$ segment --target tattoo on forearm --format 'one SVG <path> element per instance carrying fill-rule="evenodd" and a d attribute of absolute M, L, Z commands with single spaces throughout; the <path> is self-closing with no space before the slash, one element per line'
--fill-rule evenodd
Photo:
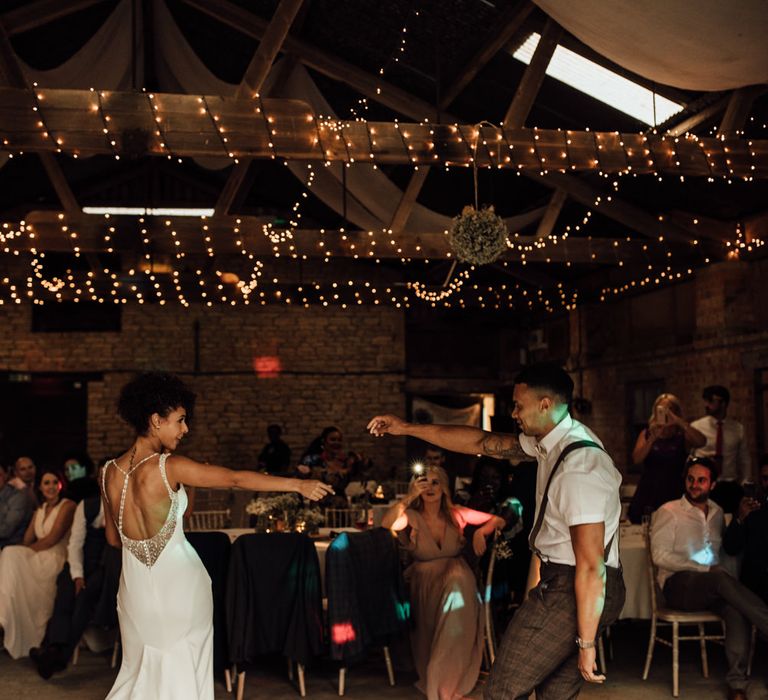
<path fill-rule="evenodd" d="M 509 437 L 501 437 L 492 433 L 486 436 L 482 442 L 482 446 L 483 454 L 495 458 L 500 459 L 521 460 L 527 457 L 516 439 Z"/>

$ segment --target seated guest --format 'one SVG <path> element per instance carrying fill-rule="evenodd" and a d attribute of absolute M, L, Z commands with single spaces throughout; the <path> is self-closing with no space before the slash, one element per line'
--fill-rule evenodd
<path fill-rule="evenodd" d="M 7 545 L 19 544 L 22 540 L 30 519 L 33 509 L 25 491 L 20 490 L 8 483 L 9 475 L 5 467 L 0 464 L 0 550 Z"/>
<path fill-rule="evenodd" d="M 741 574 L 741 581 L 768 604 L 768 454 L 762 456 L 759 467 L 759 481 L 755 494 L 749 494 L 742 499 L 736 517 L 732 520 L 723 537 L 723 546 L 726 552 L 732 555 L 743 554 Z"/>
<path fill-rule="evenodd" d="M 103 628 L 117 627 L 116 600 L 121 564 L 121 551 L 106 544 L 103 504 L 98 494 L 82 500 L 76 508 L 67 550 L 67 562 L 57 579 L 57 592 L 52 616 L 48 623 L 44 640 L 40 648 L 31 650 L 30 654 L 42 678 L 47 679 L 54 673 L 65 669 L 87 626 L 91 623 Z"/>
<path fill-rule="evenodd" d="M 665 504 L 657 510 L 652 520 L 651 539 L 652 558 L 658 569 L 658 582 L 670 607 L 685 611 L 710 610 L 721 616 L 725 622 L 725 646 L 729 669 L 726 675 L 729 700 L 746 700 L 747 677 L 746 672 L 749 654 L 751 625 L 755 625 L 761 633 L 768 636 L 768 606 L 750 590 L 740 583 L 718 564 L 724 519 L 722 509 L 710 499 L 717 469 L 712 459 L 695 457 L 688 464 L 685 477 L 685 495 L 680 499 Z"/>
<path fill-rule="evenodd" d="M 318 479 L 333 487 L 335 494 L 327 496 L 318 503 L 325 507 L 346 507 L 347 503 L 343 493 L 350 482 L 356 455 L 352 454 L 347 455 L 343 449 L 343 439 L 340 430 L 332 425 L 324 429 L 320 435 L 312 441 L 302 456 L 297 470 L 299 478 L 310 478 Z"/>
<path fill-rule="evenodd" d="M 743 424 L 727 416 L 730 399 L 730 394 L 727 388 L 717 385 L 705 387 L 702 394 L 704 401 L 706 415 L 693 422 L 692 426 L 701 432 L 706 437 L 706 444 L 693 451 L 693 456 L 714 458 L 719 477 L 711 498 L 727 513 L 735 513 L 743 494 L 741 484 L 751 478 L 751 462 Z"/>
<path fill-rule="evenodd" d="M 36 511 L 24 535 L 23 544 L 5 547 L 0 554 L 0 625 L 4 630 L 4 646 L 13 659 L 26 656 L 31 648 L 39 645 L 43 637 L 46 624 L 52 612 L 56 590 L 56 579 L 64 564 L 66 557 L 66 541 L 72 523 L 75 507 L 74 502 L 61 497 L 61 478 L 51 471 L 43 471 L 39 484 L 40 497 L 42 504 Z"/>
<path fill-rule="evenodd" d="M 474 575 L 461 554 L 465 525 L 479 526 L 472 537 L 475 555 L 481 556 L 486 549 L 486 537 L 504 525 L 502 518 L 452 504 L 447 474 L 442 468 L 426 468 L 423 475 L 413 477 L 407 496 L 388 510 L 381 523 L 396 532 L 401 543 L 412 554 L 414 562 L 405 573 L 409 584 L 413 622 L 411 637 L 414 660 L 419 677 L 417 688 L 431 700 L 461 697 L 469 693 L 477 682 L 481 665 L 483 637 L 482 608 Z"/>
<path fill-rule="evenodd" d="M 282 429 L 280 425 L 276 424 L 272 424 L 267 427 L 268 442 L 261 451 L 258 458 L 258 469 L 269 474 L 283 474 L 287 472 L 290 466 L 291 451 L 288 445 L 281 439 Z"/>
<path fill-rule="evenodd" d="M 66 487 L 63 493 L 63 497 L 68 498 L 76 503 L 80 503 L 84 499 L 92 496 L 96 496 L 100 494 L 98 483 L 94 475 L 94 463 L 86 453 L 78 456 L 71 456 L 64 461 L 64 475 L 66 479 Z"/>
<path fill-rule="evenodd" d="M 14 474 L 9 483 L 26 494 L 33 510 L 37 508 L 39 504 L 37 491 L 35 486 L 36 470 L 36 466 L 32 459 L 26 456 L 21 456 L 14 462 Z"/>
<path fill-rule="evenodd" d="M 703 446 L 706 440 L 703 434 L 689 425 L 683 418 L 682 406 L 675 395 L 664 393 L 655 400 L 648 425 L 638 436 L 632 455 L 633 463 L 637 465 L 643 464 L 643 472 L 629 509 L 628 517 L 631 522 L 640 523 L 644 514 L 650 514 L 664 503 L 679 498 L 683 492 L 683 472 L 688 454 L 692 448 Z"/>

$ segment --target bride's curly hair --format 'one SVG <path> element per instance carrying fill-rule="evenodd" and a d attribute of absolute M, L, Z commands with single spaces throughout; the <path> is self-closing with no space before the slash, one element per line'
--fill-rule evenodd
<path fill-rule="evenodd" d="M 117 407 L 119 416 L 133 427 L 137 434 L 144 435 L 148 432 L 150 417 L 155 413 L 165 418 L 170 413 L 181 406 L 187 411 L 187 422 L 191 421 L 197 396 L 177 376 L 163 372 L 147 372 L 136 376 L 121 389 Z"/>

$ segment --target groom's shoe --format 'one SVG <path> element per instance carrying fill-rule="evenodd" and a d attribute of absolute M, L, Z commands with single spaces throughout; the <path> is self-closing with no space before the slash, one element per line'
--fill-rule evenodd
<path fill-rule="evenodd" d="M 64 658 L 63 653 L 58 650 L 49 648 L 44 651 L 33 658 L 38 674 L 45 680 L 50 679 L 54 673 L 60 672 L 66 669 L 68 660 Z"/>

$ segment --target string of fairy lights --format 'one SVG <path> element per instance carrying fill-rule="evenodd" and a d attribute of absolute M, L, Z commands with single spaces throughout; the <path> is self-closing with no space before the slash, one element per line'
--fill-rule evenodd
<path fill-rule="evenodd" d="M 18 257 L 28 252 L 30 271 L 22 290 L 9 276 L 0 279 L 0 304 L 71 299 L 103 303 L 154 302 L 164 305 L 173 297 L 181 304 L 262 304 L 275 303 L 347 307 L 369 303 L 408 308 L 414 301 L 447 308 L 538 308 L 548 311 L 576 308 L 579 293 L 560 282 L 550 291 L 526 289 L 522 284 L 490 286 L 470 282 L 477 272 L 473 266 L 459 266 L 442 286 L 411 279 L 401 289 L 355 279 L 290 285 L 266 274 L 264 259 L 249 248 L 238 219 L 231 232 L 237 248 L 252 266 L 243 279 L 234 273 L 189 265 L 158 271 L 151 245 L 157 229 L 149 230 L 143 218 L 138 220 L 143 251 L 141 269 L 89 271 L 83 277 L 69 270 L 63 276 L 46 275 L 45 252 L 37 249 L 35 227 L 23 221 L 0 226 L 0 252 Z M 333 233 L 322 228 L 313 250 L 298 251 L 296 233 L 300 229 L 302 204 L 307 201 L 315 179 L 316 168 L 309 162 L 301 193 L 292 207 L 288 227 L 265 222 L 261 230 L 272 246 L 272 256 L 303 260 L 319 257 L 328 265 L 335 256 L 324 237 L 331 233 L 337 245 L 346 245 L 345 259 L 382 263 L 377 251 L 387 246 L 398 254 L 403 265 L 413 265 L 419 245 L 410 254 L 390 230 L 368 231 L 366 245 L 353 242 L 342 227 Z M 593 163 L 599 176 L 610 180 L 613 194 L 620 193 L 622 178 L 639 176 L 629 161 L 638 155 L 646 159 L 654 178 L 675 177 L 685 183 L 685 175 L 663 175 L 643 134 L 640 155 L 624 144 L 618 131 L 611 135 L 593 132 L 596 156 Z M 507 142 L 501 129 L 490 141 L 477 128 L 467 134 L 456 124 L 447 126 L 456 142 L 466 144 L 467 155 L 462 162 L 444 163 L 448 167 L 514 167 L 520 176 L 525 164 L 515 157 L 515 144 Z M 648 241 L 643 250 L 663 254 L 663 263 L 649 261 L 638 277 L 616 286 L 601 288 L 600 302 L 631 291 L 689 278 L 696 268 L 686 259 L 676 266 L 662 234 L 657 241 Z M 598 195 L 579 223 L 567 225 L 535 241 L 522 242 L 520 232 L 512 233 L 506 244 L 524 266 L 530 255 L 558 245 L 574 234 L 582 239 L 596 209 L 611 201 L 611 195 Z M 323 165 L 330 168 L 336 149 L 324 147 L 332 142 L 343 145 L 347 169 L 357 162 L 347 135 L 350 123 L 331 117 L 306 116 L 316 129 L 315 143 L 327 157 Z M 661 142 L 669 145 L 668 157 L 679 167 L 677 146 L 682 140 L 699 145 L 711 170 L 706 182 L 755 181 L 752 175 L 736 176 L 724 146 L 728 175 L 715 176 L 715 156 L 694 133 L 677 136 L 660 135 Z M 537 128 L 527 154 L 538 158 L 540 175 L 577 170 L 569 150 L 572 132 L 564 131 L 564 148 L 554 160 L 542 152 Z M 765 245 L 762 239 L 748 238 L 738 223 L 732 240 L 723 241 L 723 255 L 702 256 L 700 264 L 737 259 Z M 106 143 L 116 160 L 121 159 L 109 106 L 109 92 L 92 90 L 91 110 L 98 114 Z M 221 114 L 203 97 L 199 97 L 200 115 L 213 125 L 223 150 L 234 163 L 238 161 Z M 67 149 L 63 139 L 48 130 L 42 108 L 46 94 L 35 85 L 33 110 L 41 138 L 56 143 L 56 151 L 78 158 L 78 149 Z M 156 126 L 154 133 L 168 159 L 184 160 L 173 152 L 165 132 L 162 100 L 146 92 L 147 102 Z M 626 167 L 617 172 L 600 170 L 600 155 L 607 137 L 618 138 L 626 157 Z M 274 142 L 280 128 L 274 115 L 267 115 L 260 95 L 253 95 L 254 113 L 262 118 L 274 159 L 279 157 Z M 181 265 L 189 255 L 171 219 L 164 221 L 164 229 L 175 251 L 173 257 Z M 365 123 L 368 140 L 368 157 L 360 161 L 376 167 L 376 130 L 353 110 L 354 121 Z M 216 258 L 215 237 L 206 218 L 200 219 L 200 234 L 208 258 Z M 103 239 L 106 252 L 114 254 L 118 229 L 106 215 Z M 60 226 L 76 258 L 82 255 L 77 233 L 64 222 Z M 411 133 L 395 120 L 394 124 L 408 153 L 418 151 Z M 623 268 L 622 239 L 615 239 L 615 265 Z M 402 55 L 407 47 L 407 22 L 396 53 Z M 24 151 L 12 152 L 12 144 L 4 137 L 3 146 L 10 158 Z M 477 148 L 484 149 L 488 163 L 476 163 Z M 441 160 L 436 152 L 425 162 L 413 154 L 412 164 Z M 753 140 L 743 140 L 754 162 Z M 190 286 L 185 278 L 193 275 L 196 283 Z M 18 248 L 26 237 L 28 251 Z M 422 261 L 426 271 L 431 261 L 427 257 Z M 441 259 L 452 260 L 450 251 Z"/>

